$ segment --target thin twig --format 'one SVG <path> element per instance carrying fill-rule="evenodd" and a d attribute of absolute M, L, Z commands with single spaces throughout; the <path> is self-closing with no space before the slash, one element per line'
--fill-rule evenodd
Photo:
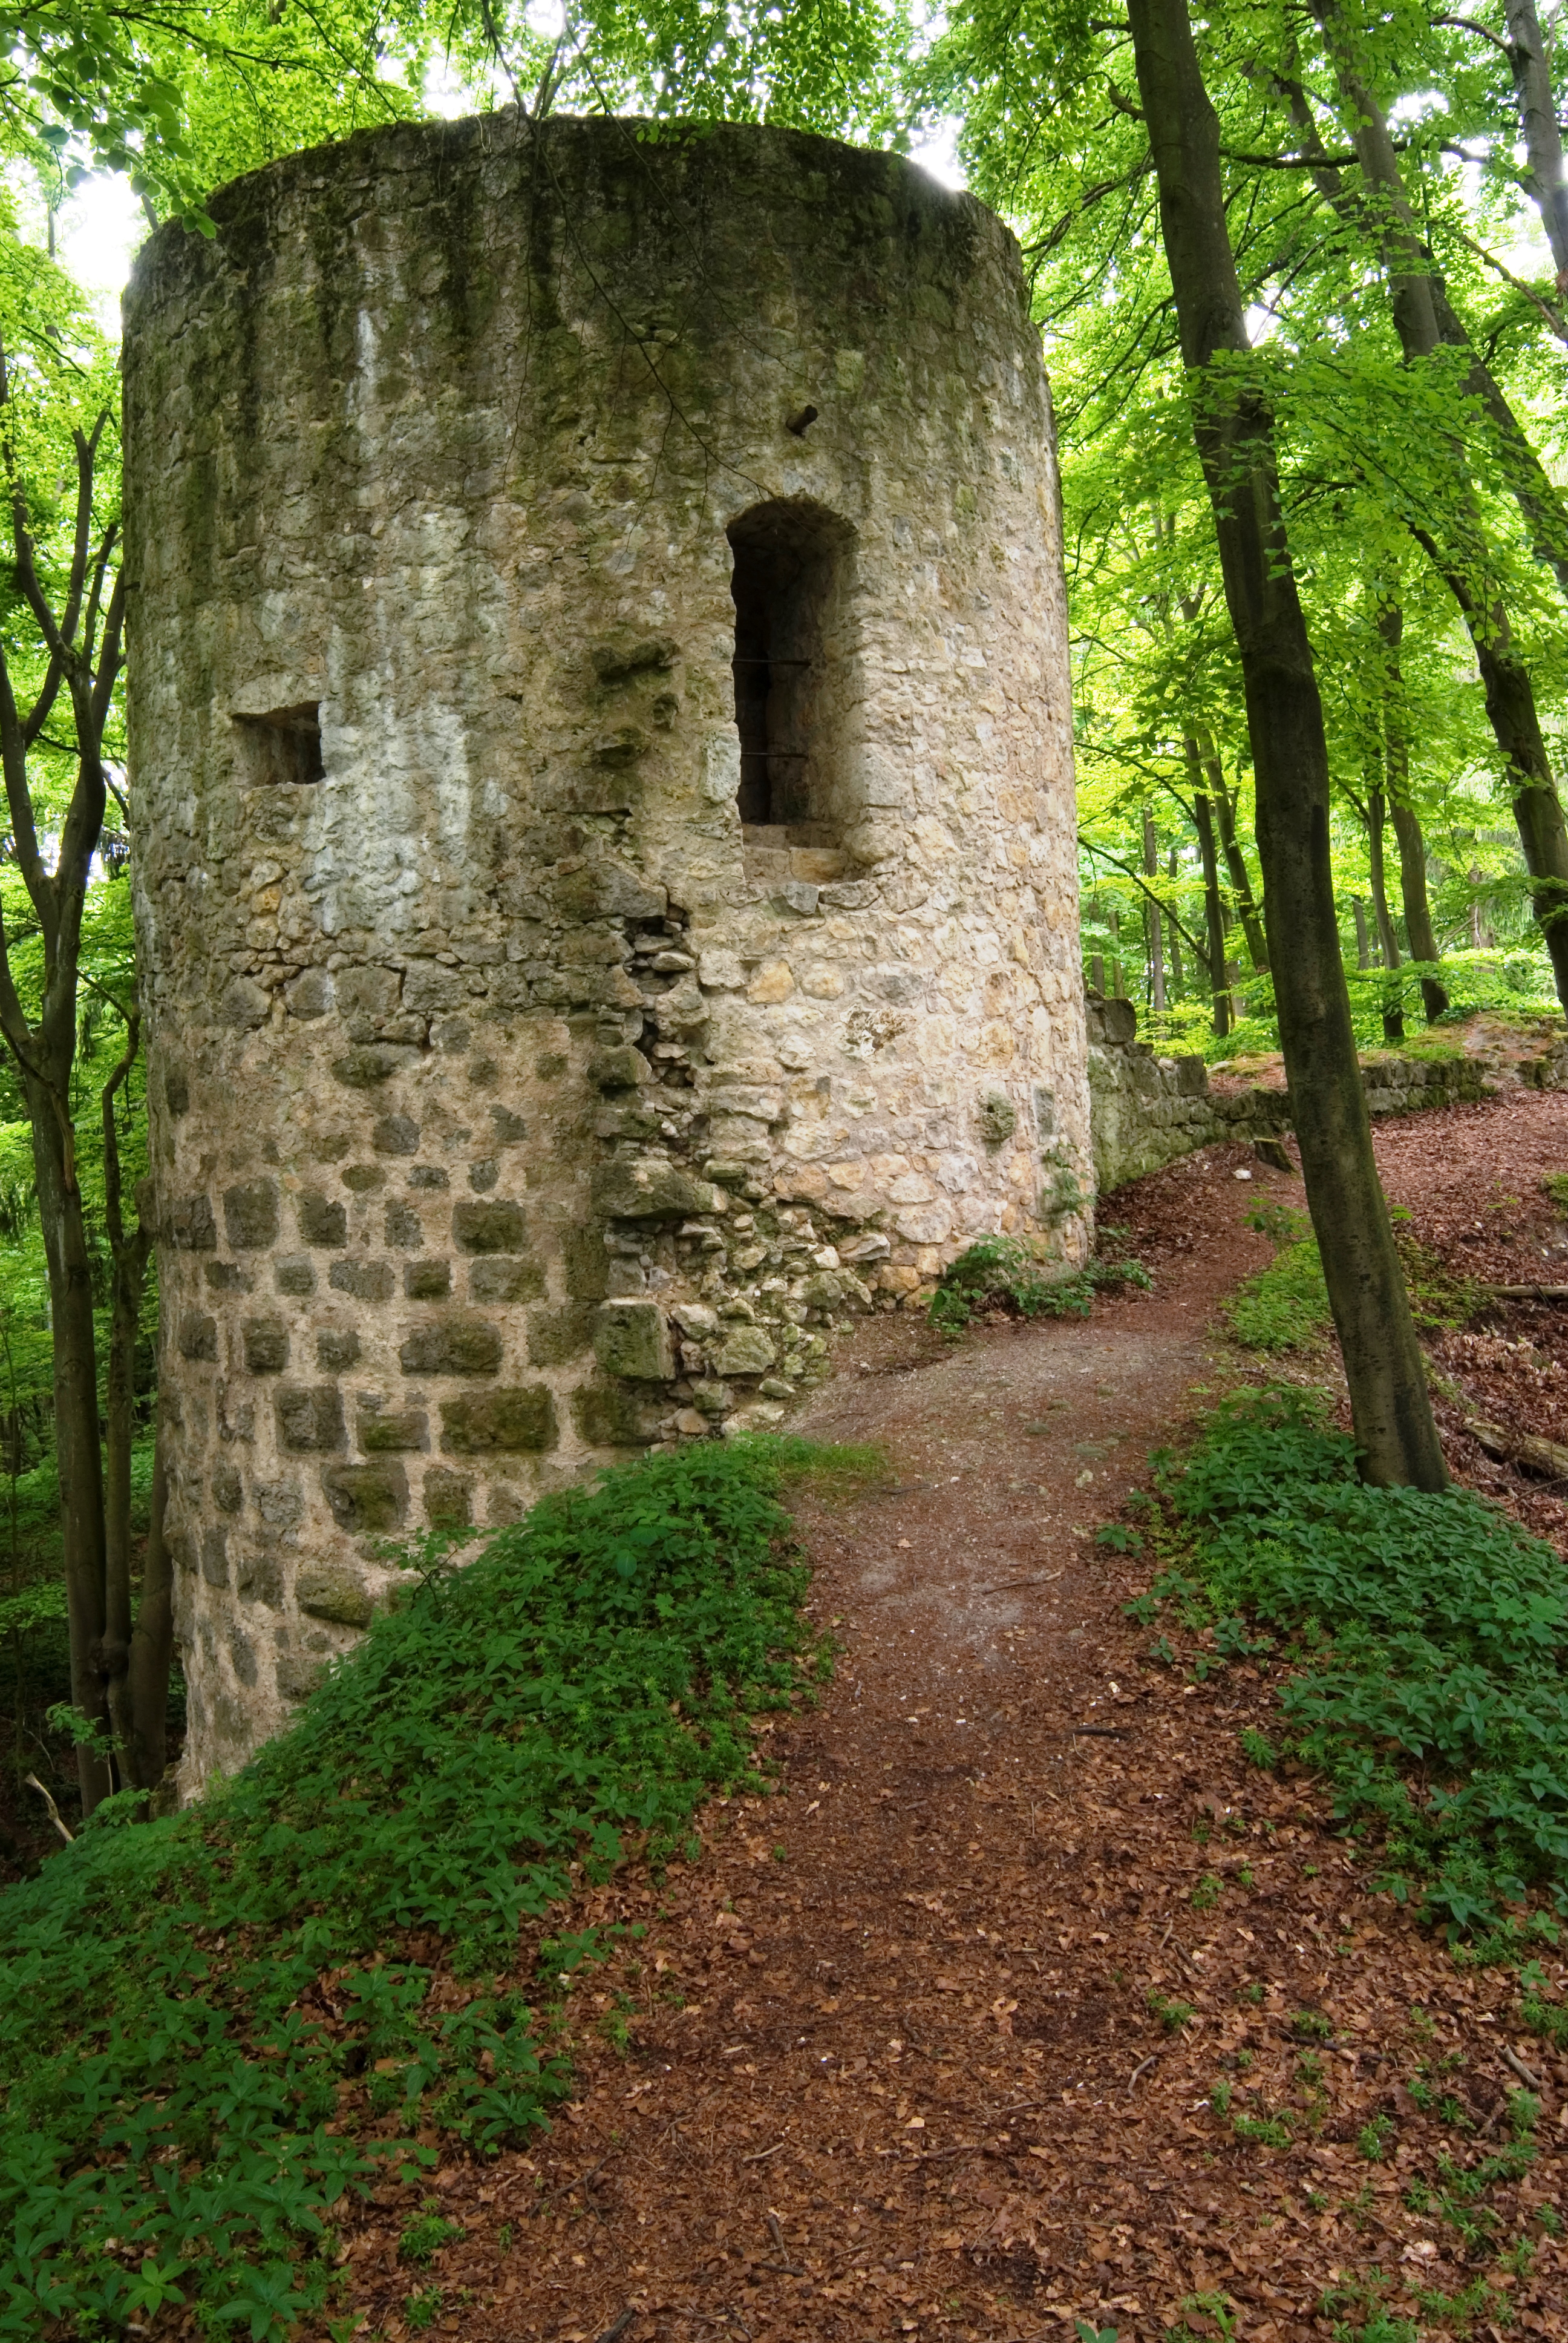
<path fill-rule="evenodd" d="M 75 1835 L 65 1823 L 51 1795 L 34 1774 L 25 1776 L 26 1785 L 33 1787 L 43 1798 L 47 1808 L 50 1820 L 66 1844 L 75 1843 Z"/>
<path fill-rule="evenodd" d="M 985 1587 L 979 1591 L 983 1594 L 987 1594 L 1051 1583 L 1064 1574 L 1062 1569 L 1041 1576 L 1026 1577 Z"/>
<path fill-rule="evenodd" d="M 1135 2086 L 1145 2072 L 1156 2063 L 1161 2054 L 1158 2050 L 1147 2056 L 1133 2071 L 1127 2085 L 1127 2093 L 1130 2097 Z"/>
<path fill-rule="evenodd" d="M 628 2330 L 638 2315 L 635 2307 L 628 2307 L 598 2338 L 598 2343 L 618 2343 L 618 2339 Z"/>
<path fill-rule="evenodd" d="M 786 2140 L 780 2140 L 766 2151 L 756 2152 L 742 2157 L 739 2161 L 744 2164 L 767 2160 L 790 2143 Z"/>
<path fill-rule="evenodd" d="M 1532 2068 L 1505 2043 L 1500 2046 L 1500 2055 L 1506 2065 L 1532 2089 L 1538 2091 L 1543 2088 L 1543 2077 Z"/>

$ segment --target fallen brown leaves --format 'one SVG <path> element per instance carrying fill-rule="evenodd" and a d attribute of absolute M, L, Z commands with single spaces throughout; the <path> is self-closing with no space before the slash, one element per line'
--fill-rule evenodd
<path fill-rule="evenodd" d="M 1148 1443 L 1170 1434 L 1224 1370 L 1206 1331 L 1218 1293 L 1268 1256 L 1240 1217 L 1259 1192 L 1231 1183 L 1238 1149 L 1163 1172 L 1116 1202 L 1157 1272 L 1154 1294 L 1109 1302 L 1089 1322 L 987 1331 L 950 1355 L 900 1323 L 869 1327 L 812 1414 L 817 1435 L 883 1439 L 899 1478 L 848 1505 L 803 1508 L 817 1610 L 845 1646 L 821 1710 L 775 1735 L 779 1794 L 711 1805 L 700 1860 L 654 1883 L 629 1867 L 572 1916 L 644 1929 L 570 1990 L 578 2097 L 528 2151 L 443 2168 L 429 2192 L 465 2231 L 423 2279 L 397 2261 L 397 2238 L 418 2196 L 388 2191 L 349 2238 L 350 2296 L 372 2332 L 402 2343 L 416 2285 L 440 2288 L 435 2331 L 487 2343 L 848 2342 L 1073 2338 L 1078 2318 L 1149 2343 L 1175 2330 L 1268 2342 L 1359 2328 L 1374 2302 L 1422 2331 L 1564 2337 L 1564 2251 L 1548 2230 L 1568 2195 L 1568 2064 L 1523 2030 L 1503 1974 L 1462 1967 L 1374 1887 L 1310 1784 L 1249 1770 L 1237 1735 L 1271 1721 L 1268 1686 L 1245 1667 L 1193 1685 L 1141 1663 L 1148 1637 L 1121 1614 L 1137 1567 L 1085 1535 L 1143 1474 Z M 1454 1244 L 1468 1177 L 1519 1192 L 1562 1126 L 1559 1103 L 1529 1099 L 1412 1121 L 1379 1136 L 1391 1194 L 1412 1202 L 1422 1242 Z M 1481 2193 L 1493 2229 L 1477 2236 L 1463 2176 L 1512 2140 L 1521 2064 L 1541 2077 L 1536 2158 Z M 1523 1510 L 1554 1502 L 1475 1453 Z M 1493 1354 L 1465 1353 L 1480 1406 Z"/>

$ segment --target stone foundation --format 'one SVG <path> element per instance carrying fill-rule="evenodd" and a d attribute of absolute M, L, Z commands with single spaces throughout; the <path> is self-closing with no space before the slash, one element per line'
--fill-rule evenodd
<path fill-rule="evenodd" d="M 1211 1091 L 1207 1065 L 1201 1057 L 1165 1058 L 1135 1039 L 1137 1018 L 1130 1001 L 1091 997 L 1088 1005 L 1088 1073 L 1091 1101 L 1092 1151 L 1097 1192 L 1101 1196 L 1204 1146 L 1222 1141 L 1255 1142 L 1286 1134 L 1293 1128 L 1289 1093 L 1260 1083 L 1233 1092 Z M 1481 1047 L 1473 1054 L 1431 1060 L 1389 1053 L 1368 1053 L 1362 1060 L 1362 1077 L 1371 1113 L 1375 1116 L 1438 1108 L 1482 1098 L 1509 1087 L 1568 1088 L 1568 1042 L 1548 1036 L 1543 1048 Z"/>
<path fill-rule="evenodd" d="M 732 127 L 642 143 L 628 124 L 553 121 L 538 139 L 506 115 L 462 125 L 397 127 L 280 162 L 215 198 L 213 240 L 166 229 L 141 256 L 126 307 L 126 531 L 137 656 L 130 710 L 179 1636 L 190 1693 L 189 1780 L 244 1759 L 367 1621 L 387 1582 L 379 1540 L 508 1522 L 542 1490 L 640 1445 L 771 1422 L 822 1367 L 843 1312 L 917 1295 L 979 1231 L 1044 1232 L 1064 1260 L 1081 1257 L 1090 1174 L 1064 608 L 1048 394 L 1014 241 L 992 216 L 903 162 L 780 131 Z"/>

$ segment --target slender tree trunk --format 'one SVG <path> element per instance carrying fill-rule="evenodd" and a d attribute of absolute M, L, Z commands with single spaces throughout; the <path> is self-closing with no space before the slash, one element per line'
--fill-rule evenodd
<path fill-rule="evenodd" d="M 1402 905 L 1412 959 L 1429 963 L 1436 963 L 1441 957 L 1432 925 L 1426 880 L 1425 844 L 1419 818 L 1412 806 L 1395 798 L 1390 804 L 1399 850 Z M 1425 1020 L 1430 1026 L 1447 1012 L 1450 996 L 1440 980 L 1423 976 L 1420 980 Z"/>
<path fill-rule="evenodd" d="M 1151 982 L 1150 1001 L 1152 1013 L 1163 1015 L 1167 1005 L 1166 999 L 1161 914 L 1158 903 L 1146 897 L 1145 917 L 1148 934 Z M 1159 876 L 1159 861 L 1153 815 L 1146 807 L 1142 818 L 1143 866 L 1145 877 L 1151 880 Z"/>
<path fill-rule="evenodd" d="M 1470 909 L 1470 926 L 1473 949 L 1479 950 L 1493 949 L 1495 939 L 1490 925 L 1484 918 L 1479 898 L 1473 899 Z M 1478 865 L 1472 864 L 1468 872 L 1468 880 L 1473 889 L 1483 884 L 1484 875 Z"/>
<path fill-rule="evenodd" d="M 1370 940 L 1363 900 L 1359 896 L 1352 899 L 1352 907 L 1356 936 L 1359 971 L 1367 971 L 1372 964 Z"/>
<path fill-rule="evenodd" d="M 1171 923 L 1170 938 L 1171 977 L 1175 997 L 1181 998 L 1183 989 L 1183 977 L 1179 930 L 1173 919 Z M 1173 846 L 1170 849 L 1168 869 L 1170 880 L 1174 883 L 1179 876 L 1178 850 Z"/>
<path fill-rule="evenodd" d="M 1213 799 L 1220 841 L 1238 915 L 1246 940 L 1252 967 L 1259 974 L 1268 971 L 1267 946 L 1262 920 L 1258 909 L 1244 853 L 1237 832 L 1234 795 L 1225 789 L 1221 780 Z M 1217 758 L 1212 769 L 1218 774 Z"/>
<path fill-rule="evenodd" d="M 1224 909 L 1220 890 L 1214 827 L 1210 801 L 1203 789 L 1194 786 L 1193 803 L 1204 882 L 1208 971 L 1212 1007 L 1213 1029 L 1217 1036 L 1223 1037 L 1231 1030 L 1231 1003 L 1225 975 Z M 1203 778 L 1200 744 L 1190 737 L 1186 744 L 1190 771 L 1195 784 Z"/>
<path fill-rule="evenodd" d="M 1217 119 L 1202 80 L 1185 0 L 1129 0 L 1140 91 L 1159 186 L 1162 229 L 1188 375 L 1197 447 L 1209 488 L 1228 603 L 1242 669 L 1256 779 L 1258 846 L 1263 872 L 1268 943 L 1303 1173 L 1345 1366 L 1362 1472 L 1372 1482 L 1442 1488 L 1446 1480 L 1420 1353 L 1375 1163 L 1341 952 L 1331 865 L 1330 775 L 1321 700 L 1280 502 L 1271 415 L 1245 367 L 1250 347 L 1226 217 Z"/>
<path fill-rule="evenodd" d="M 1381 787 L 1381 759 L 1372 769 L 1363 816 L 1368 832 L 1370 881 L 1379 944 L 1378 960 L 1391 973 L 1401 966 L 1401 950 L 1387 900 L 1384 845 L 1386 805 Z M 1391 1043 L 1405 1039 L 1401 989 L 1385 984 L 1382 1010 L 1384 1041 Z"/>
<path fill-rule="evenodd" d="M 1539 208 L 1553 255 L 1560 295 L 1568 294 L 1568 184 L 1565 180 L 1562 141 L 1543 39 L 1533 0 L 1504 0 L 1504 13 L 1520 124 L 1528 160 L 1530 190 Z"/>
<path fill-rule="evenodd" d="M 1532 885 L 1533 910 L 1551 955 L 1560 1001 L 1568 1011 L 1568 830 L 1544 746 L 1531 677 L 1513 649 L 1507 612 L 1490 573 L 1485 538 L 1462 446 L 1455 440 L 1452 450 L 1456 490 L 1452 521 L 1440 532 L 1412 527 L 1459 604 L 1475 650 L 1490 722 L 1503 757 L 1516 823 Z M 1378 206 L 1379 230 L 1395 327 L 1407 362 L 1431 357 L 1444 345 L 1446 319 L 1460 343 L 1466 339 L 1432 269 L 1408 201 L 1386 116 L 1358 72 L 1335 0 L 1313 0 L 1340 87 L 1349 133 L 1369 190 Z M 1553 519 L 1554 540 L 1548 552 L 1568 592 L 1568 545 Z"/>
<path fill-rule="evenodd" d="M 1420 821 L 1411 799 L 1408 732 L 1400 657 L 1403 621 L 1402 606 L 1391 600 L 1379 612 L 1379 630 L 1385 652 L 1384 724 L 1384 769 L 1388 802 L 1398 843 L 1402 908 L 1411 955 L 1417 962 L 1435 963 L 1440 956 L 1432 921 L 1427 887 L 1425 849 Z M 1450 997 L 1441 980 L 1430 976 L 1419 980 L 1426 1023 L 1432 1024 L 1447 1011 Z"/>
<path fill-rule="evenodd" d="M 1392 970 L 1400 967 L 1402 958 L 1396 932 L 1387 902 L 1384 847 L 1386 809 L 1382 789 L 1375 785 L 1369 789 L 1368 800 L 1369 860 L 1371 890 L 1383 966 Z"/>
<path fill-rule="evenodd" d="M 72 1706 L 106 1740 L 111 1723 L 106 1692 L 104 1513 L 91 1264 L 75 1172 L 74 1152 L 64 1139 L 54 1097 L 41 1083 L 26 1081 L 41 1222 L 46 1258 L 52 1316 L 55 1450 L 59 1482 L 65 1576 L 67 1588 Z M 112 1786 L 107 1762 L 83 1743 L 76 1753 L 84 1814 L 89 1813 Z"/>

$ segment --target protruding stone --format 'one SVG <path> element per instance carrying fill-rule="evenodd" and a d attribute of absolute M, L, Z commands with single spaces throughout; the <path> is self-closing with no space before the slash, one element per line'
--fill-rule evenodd
<path fill-rule="evenodd" d="M 470 1477 L 433 1466 L 424 1475 L 422 1493 L 427 1520 L 431 1527 L 452 1536 L 468 1529 L 472 1522 L 473 1483 Z"/>
<path fill-rule="evenodd" d="M 169 1240 L 176 1249 L 193 1252 L 206 1252 L 216 1250 L 216 1227 L 210 1197 L 204 1192 L 175 1199 L 169 1207 L 168 1226 Z"/>
<path fill-rule="evenodd" d="M 295 1199 L 296 1218 L 301 1240 L 306 1245 L 326 1249 L 339 1248 L 346 1244 L 347 1236 L 347 1208 L 342 1202 L 329 1200 L 318 1192 L 303 1191 Z"/>
<path fill-rule="evenodd" d="M 452 1239 L 459 1251 L 468 1254 L 516 1254 L 527 1249 L 527 1219 L 521 1205 L 501 1201 L 471 1202 L 463 1200 L 452 1207 Z"/>
<path fill-rule="evenodd" d="M 409 1495 L 407 1474 L 400 1462 L 382 1457 L 363 1464 L 341 1464 L 327 1467 L 322 1475 L 323 1490 L 337 1526 L 349 1533 L 384 1533 L 402 1526 L 407 1518 Z"/>
<path fill-rule="evenodd" d="M 363 1629 L 368 1625 L 375 1611 L 371 1592 L 361 1575 L 345 1563 L 311 1564 L 300 1572 L 295 1584 L 295 1598 L 299 1608 L 311 1616 L 335 1624 Z"/>
<path fill-rule="evenodd" d="M 319 1366 L 327 1372 L 336 1373 L 344 1371 L 357 1363 L 360 1354 L 360 1337 L 354 1329 L 322 1329 L 317 1335 L 317 1360 Z"/>
<path fill-rule="evenodd" d="M 642 1052 L 630 1046 L 621 1046 L 597 1051 L 589 1063 L 588 1079 L 602 1091 L 633 1089 L 652 1081 L 652 1067 Z"/>
<path fill-rule="evenodd" d="M 405 1295 L 411 1300 L 431 1301 L 443 1299 L 450 1294 L 452 1282 L 451 1264 L 443 1259 L 408 1262 L 404 1268 L 403 1279 Z"/>
<path fill-rule="evenodd" d="M 382 1261 L 343 1260 L 333 1262 L 329 1273 L 329 1283 L 332 1288 L 361 1302 L 380 1302 L 389 1300 L 394 1292 L 395 1280 L 392 1264 Z"/>
<path fill-rule="evenodd" d="M 513 1256 L 492 1256 L 475 1259 L 468 1273 L 468 1291 L 473 1301 L 484 1302 L 515 1302 L 537 1299 L 543 1295 L 547 1286 L 542 1267 L 533 1260 Z"/>
<path fill-rule="evenodd" d="M 737 1322 L 725 1325 L 711 1348 L 711 1363 L 715 1373 L 722 1376 L 762 1374 L 775 1363 L 777 1353 L 774 1343 L 760 1327 Z"/>
<path fill-rule="evenodd" d="M 336 1385 L 281 1386 L 276 1393 L 275 1405 L 280 1447 L 292 1453 L 338 1450 L 346 1444 L 346 1432 L 340 1393 Z"/>
<path fill-rule="evenodd" d="M 609 1373 L 636 1378 L 668 1381 L 676 1370 L 668 1322 L 658 1302 L 642 1300 L 610 1300 L 599 1305 L 593 1328 L 593 1348 L 599 1363 Z"/>
<path fill-rule="evenodd" d="M 236 1251 L 267 1249 L 276 1242 L 278 1232 L 278 1190 L 272 1180 L 262 1180 L 229 1188 L 223 1197 L 226 1236 L 229 1246 Z"/>
<path fill-rule="evenodd" d="M 192 1311 L 184 1313 L 179 1323 L 177 1344 L 181 1356 L 190 1362 L 216 1363 L 218 1356 L 218 1336 L 216 1318 L 199 1312 Z"/>
<path fill-rule="evenodd" d="M 648 1219 L 718 1212 L 728 1210 L 728 1196 L 710 1182 L 698 1179 L 665 1158 L 653 1156 L 616 1157 L 595 1172 L 592 1186 L 594 1210 L 608 1218 Z"/>
<path fill-rule="evenodd" d="M 505 1388 L 441 1403 L 441 1449 L 447 1453 L 476 1455 L 548 1451 L 556 1446 L 558 1436 L 553 1397 L 546 1384 Z"/>
<path fill-rule="evenodd" d="M 246 1369 L 252 1373 L 272 1373 L 281 1372 L 288 1364 L 289 1339 L 287 1326 L 280 1320 L 250 1319 L 244 1322 L 242 1332 Z"/>
<path fill-rule="evenodd" d="M 361 1412 L 357 1420 L 357 1437 L 358 1446 L 366 1455 L 422 1452 L 429 1447 L 428 1418 L 422 1410 Z"/>
<path fill-rule="evenodd" d="M 403 1373 L 409 1375 L 487 1376 L 496 1373 L 501 1363 L 504 1346 L 499 1330 L 488 1320 L 455 1314 L 434 1319 L 415 1330 L 400 1346 L 398 1356 Z"/>

